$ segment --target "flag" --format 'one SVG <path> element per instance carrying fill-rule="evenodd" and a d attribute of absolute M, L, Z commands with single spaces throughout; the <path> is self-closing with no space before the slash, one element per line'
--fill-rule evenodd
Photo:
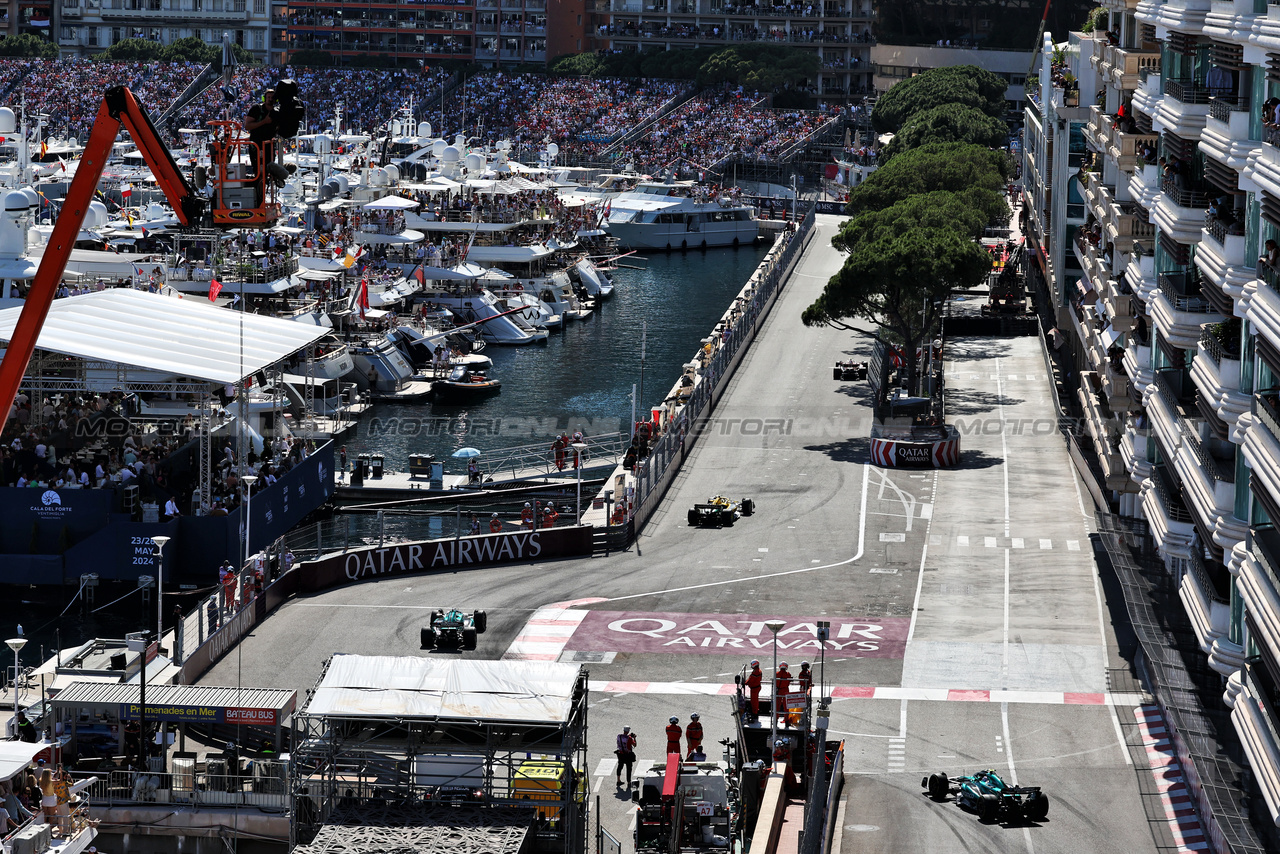
<path fill-rule="evenodd" d="M 131 184 L 124 184 L 121 189 L 122 198 L 127 201 L 131 199 L 132 191 L 133 189 Z"/>
<path fill-rule="evenodd" d="M 40 148 L 40 154 L 41 158 L 47 157 L 48 147 L 47 142 L 42 142 Z"/>
<path fill-rule="evenodd" d="M 222 284 L 215 279 L 212 279 L 208 297 L 210 302 L 214 302 L 222 289 Z"/>
<path fill-rule="evenodd" d="M 420 264 L 414 270 L 412 275 L 420 284 L 425 285 L 425 277 L 422 263 Z"/>
<path fill-rule="evenodd" d="M 361 282 L 358 303 L 359 313 L 361 320 L 365 320 L 365 313 L 370 307 L 367 287 L 368 283 L 367 277 L 362 277 Z"/>
<path fill-rule="evenodd" d="M 58 159 L 61 171 L 65 173 L 67 171 L 66 164 L 65 160 L 60 157 Z"/>
<path fill-rule="evenodd" d="M 332 248 L 332 256 L 335 261 L 339 259 L 344 253 L 343 247 L 335 242 L 334 246 Z"/>

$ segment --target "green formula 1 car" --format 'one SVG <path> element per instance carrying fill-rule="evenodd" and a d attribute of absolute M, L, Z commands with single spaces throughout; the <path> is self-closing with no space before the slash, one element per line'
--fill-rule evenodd
<path fill-rule="evenodd" d="M 1008 784 L 993 770 L 983 770 L 971 775 L 950 778 L 944 773 L 936 773 L 922 779 L 922 786 L 933 800 L 942 801 L 950 794 L 955 794 L 958 805 L 977 814 L 982 822 L 1009 821 L 1043 821 L 1047 816 L 1049 800 L 1038 786 L 1013 786 Z"/>
<path fill-rule="evenodd" d="M 449 648 L 471 650 L 476 648 L 478 635 L 487 629 L 487 614 L 483 611 L 475 611 L 469 615 L 457 609 L 431 611 L 430 625 L 421 629 L 421 645 L 422 649 Z"/>
<path fill-rule="evenodd" d="M 688 525 L 698 527 L 728 527 L 733 525 L 735 520 L 742 516 L 751 516 L 754 512 L 754 500 L 746 498 L 737 501 L 718 495 L 711 497 L 706 504 L 695 504 L 688 512 Z"/>

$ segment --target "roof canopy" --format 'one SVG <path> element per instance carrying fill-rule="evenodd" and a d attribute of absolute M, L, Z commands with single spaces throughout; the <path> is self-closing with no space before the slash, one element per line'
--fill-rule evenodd
<path fill-rule="evenodd" d="M 233 383 L 291 355 L 330 331 L 314 325 L 217 308 L 203 300 L 183 299 L 118 288 L 53 301 L 37 342 L 38 349 L 88 360 L 121 364 L 207 382 Z M 0 341 L 9 342 L 21 310 L 13 308 L 0 311 Z"/>
<path fill-rule="evenodd" d="M 548 662 L 467 660 L 451 661 L 406 657 L 350 655 L 334 654 L 304 713 L 309 716 L 374 719 L 418 719 L 562 724 L 568 722 L 580 669 L 577 665 Z"/>
<path fill-rule="evenodd" d="M 277 721 L 290 714 L 296 707 L 296 691 L 281 689 L 243 688 L 194 685 L 164 685 L 148 684 L 146 700 L 149 715 L 155 706 L 165 710 L 192 708 L 213 709 L 270 710 L 275 712 Z M 77 681 L 70 684 L 51 701 L 55 708 L 106 707 L 140 703 L 140 687 L 138 683 L 105 683 Z"/>
<path fill-rule="evenodd" d="M 0 741 L 0 780 L 9 780 L 29 765 L 36 755 L 50 747 L 47 743 L 32 743 L 17 741 Z"/>

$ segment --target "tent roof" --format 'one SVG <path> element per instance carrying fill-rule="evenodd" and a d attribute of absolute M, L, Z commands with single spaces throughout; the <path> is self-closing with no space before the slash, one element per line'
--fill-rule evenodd
<path fill-rule="evenodd" d="M 122 288 L 116 288 L 53 301 L 37 342 L 38 349 L 92 361 L 116 363 L 208 382 L 233 383 L 289 356 L 329 332 L 323 327 L 218 308 L 202 300 L 181 299 Z M 0 341 L 10 341 L 21 310 L 13 308 L 0 311 Z"/>
<path fill-rule="evenodd" d="M 9 780 L 29 765 L 37 754 L 49 748 L 48 744 L 39 742 L 33 743 L 17 741 L 0 741 L 0 780 Z"/>
<path fill-rule="evenodd" d="M 244 688 L 197 685 L 165 685 L 147 684 L 147 706 L 198 706 L 273 709 L 282 717 L 291 713 L 296 706 L 297 692 L 285 689 Z M 108 684 L 77 680 L 69 685 L 51 701 L 55 708 L 110 706 L 139 703 L 141 694 L 139 683 L 112 683 Z"/>
<path fill-rule="evenodd" d="M 333 655 L 304 712 L 309 716 L 376 719 L 493 720 L 530 723 L 562 724 L 569 722 L 580 666 L 551 662 L 470 660 L 448 661 L 409 657 Z"/>

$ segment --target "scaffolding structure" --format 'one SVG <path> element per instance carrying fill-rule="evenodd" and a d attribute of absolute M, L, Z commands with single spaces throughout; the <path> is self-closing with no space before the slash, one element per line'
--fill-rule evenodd
<path fill-rule="evenodd" d="M 477 837 L 512 853 L 527 851 L 585 854 L 587 811 L 586 793 L 587 673 L 578 666 L 530 662 L 441 661 L 432 659 L 336 656 L 391 664 L 397 679 L 380 691 L 369 683 L 343 691 L 348 696 L 362 689 L 412 698 L 397 712 L 372 712 L 356 701 L 343 708 L 312 712 L 335 658 L 329 659 L 304 711 L 295 717 L 290 783 L 293 796 L 292 844 L 320 854 L 369 854 L 386 850 L 387 834 L 439 841 L 419 850 L 457 853 L 474 849 Z M 426 714 L 413 706 L 414 691 L 400 687 L 411 682 L 422 685 L 469 684 L 460 668 L 490 667 L 497 682 L 539 684 L 537 675 L 523 680 L 517 672 L 559 667 L 568 677 L 559 712 L 538 718 L 497 712 L 487 716 L 448 706 L 449 688 L 421 688 L 423 695 L 446 697 L 445 710 Z M 349 823 L 367 828 L 375 815 L 384 817 L 378 832 L 348 833 Z M 430 667 L 428 676 L 405 672 Z"/>

